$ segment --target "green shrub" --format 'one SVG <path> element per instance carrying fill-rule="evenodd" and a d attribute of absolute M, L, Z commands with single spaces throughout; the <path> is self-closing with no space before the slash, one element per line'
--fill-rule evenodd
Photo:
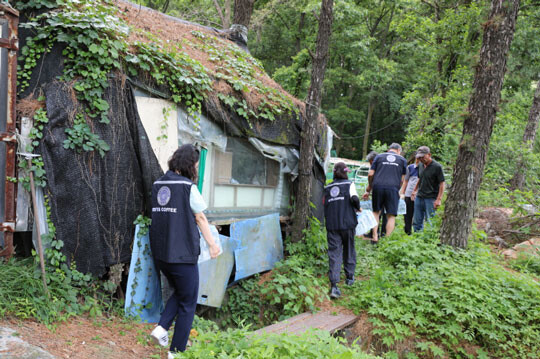
<path fill-rule="evenodd" d="M 540 286 L 528 276 L 510 273 L 495 262 L 488 248 L 474 240 L 470 242 L 470 247 L 466 252 L 439 245 L 438 230 L 436 225 L 422 233 L 404 237 L 392 236 L 382 241 L 374 253 L 375 261 L 368 261 L 370 268 L 359 269 L 368 273 L 370 278 L 354 287 L 345 304 L 357 312 L 364 310 L 368 312 L 375 327 L 373 333 L 380 336 L 383 343 L 389 348 L 401 341 L 412 336 L 417 336 L 430 341 L 429 348 L 422 348 L 422 342 L 418 343 L 421 354 L 428 349 L 431 355 L 447 353 L 456 358 L 469 357 L 462 347 L 465 342 L 478 347 L 477 356 L 487 353 L 498 358 L 537 358 L 540 354 Z"/>
<path fill-rule="evenodd" d="M 540 276 L 540 257 L 538 254 L 534 254 L 525 252 L 518 253 L 518 258 L 510 262 L 510 266 L 514 269 L 521 272 L 535 274 L 533 275 Z"/>
<path fill-rule="evenodd" d="M 277 263 L 271 273 L 263 275 L 264 279 L 257 275 L 252 278 L 240 281 L 237 285 L 228 290 L 228 300 L 217 312 L 217 321 L 223 327 L 229 326 L 242 327 L 247 325 L 257 328 L 285 319 L 304 312 L 317 310 L 316 304 L 327 298 L 327 283 L 326 274 L 328 270 L 328 266 L 326 232 L 320 222 L 315 218 L 310 218 L 310 228 L 304 231 L 304 240 L 296 243 L 290 242 L 286 245 L 289 256 L 284 260 Z"/>
<path fill-rule="evenodd" d="M 328 271 L 328 254 L 327 256 L 328 245 L 326 235 L 326 230 L 323 224 L 315 217 L 311 217 L 309 220 L 309 227 L 303 231 L 303 240 L 298 242 L 293 242 L 289 240 L 286 246 L 286 252 L 292 257 L 297 257 L 301 262 L 300 266 L 310 269 L 311 272 L 320 275 L 325 275 Z"/>
<path fill-rule="evenodd" d="M 43 323 L 48 324 L 87 312 L 92 316 L 99 316 L 105 311 L 115 309 L 111 297 L 112 288 L 107 292 L 99 282 L 91 282 L 91 277 L 80 273 L 75 270 L 65 272 L 57 268 L 47 270 L 47 283 L 50 299 L 44 292 L 41 275 L 37 261 L 31 258 L 20 260 L 12 259 L 7 262 L 0 262 L 0 317 L 11 315 L 23 319 L 33 318 Z"/>
<path fill-rule="evenodd" d="M 262 327 L 264 323 L 261 317 L 261 309 L 263 304 L 261 298 L 260 287 L 258 283 L 259 277 L 257 274 L 254 278 L 242 280 L 238 284 L 227 290 L 228 299 L 224 303 L 216 312 L 217 316 L 216 320 L 221 327 L 238 327 L 249 326 L 257 328 Z"/>
<path fill-rule="evenodd" d="M 182 354 L 176 357 L 181 358 L 195 358 L 199 359 L 206 358 L 248 358 L 252 359 L 267 358 L 301 358 L 368 359 L 376 357 L 363 353 L 356 346 L 346 347 L 344 339 L 331 337 L 329 333 L 321 331 L 311 331 L 300 335 L 282 334 L 256 334 L 243 329 L 229 329 L 220 331 L 211 322 L 195 318 L 194 327 L 198 333 L 191 348 Z"/>
<path fill-rule="evenodd" d="M 271 306 L 264 311 L 264 316 L 267 321 L 280 321 L 298 314 L 308 311 L 315 311 L 317 302 L 327 297 L 325 285 L 326 281 L 316 277 L 311 268 L 307 267 L 300 257 L 293 256 L 283 262 L 277 263 L 272 273 L 271 279 L 262 285 L 261 293 L 263 301 Z"/>

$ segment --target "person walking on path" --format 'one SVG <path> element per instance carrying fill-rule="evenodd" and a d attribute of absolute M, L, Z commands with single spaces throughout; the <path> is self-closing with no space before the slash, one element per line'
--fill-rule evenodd
<path fill-rule="evenodd" d="M 180 147 L 176 150 L 168 163 L 169 170 L 152 185 L 152 220 L 150 228 L 150 243 L 157 271 L 164 274 L 174 291 L 168 301 L 162 314 L 158 325 L 151 333 L 152 338 L 161 346 L 167 346 L 169 341 L 168 331 L 176 317 L 176 321 L 168 358 L 173 358 L 173 353 L 185 351 L 194 317 L 197 302 L 199 281 L 198 262 L 200 251 L 200 237 L 198 227 L 208 245 L 211 258 L 215 258 L 219 255 L 220 249 L 213 239 L 207 219 L 203 212 L 207 207 L 194 182 L 197 178 L 199 157 L 199 152 L 191 143 Z"/>
<path fill-rule="evenodd" d="M 400 197 L 403 196 L 406 204 L 406 212 L 404 215 L 404 230 L 406 234 L 410 235 L 412 231 L 412 225 L 414 210 L 414 202 L 411 198 L 411 194 L 415 188 L 418 181 L 418 167 L 420 160 L 416 156 L 416 151 L 414 151 L 411 157 L 408 162 L 407 173 L 405 176 L 403 184 L 400 190 Z"/>
<path fill-rule="evenodd" d="M 329 279 L 331 284 L 330 297 L 334 299 L 341 297 L 341 292 L 337 285 L 340 281 L 341 267 L 343 262 L 347 285 L 353 285 L 356 265 L 355 232 L 356 225 L 358 224 L 356 212 L 360 210 L 359 198 L 354 183 L 348 179 L 347 173 L 351 171 L 343 162 L 339 162 L 334 166 L 333 175 L 333 182 L 325 186 L 323 198 L 325 218 L 327 233 L 329 265 Z"/>
<path fill-rule="evenodd" d="M 435 214 L 435 210 L 440 207 L 445 185 L 445 179 L 442 167 L 439 163 L 433 160 L 429 147 L 425 146 L 420 146 L 417 150 L 416 158 L 420 159 L 419 172 L 419 180 L 411 194 L 411 198 L 414 202 L 414 208 L 413 227 L 415 232 L 423 230 L 424 221 L 429 221 Z"/>
<path fill-rule="evenodd" d="M 378 155 L 374 160 L 368 175 L 368 185 L 362 199 L 368 199 L 371 191 L 373 189 L 372 200 L 373 214 L 378 223 L 373 234 L 373 241 L 378 242 L 377 229 L 379 221 L 379 216 L 382 210 L 385 210 L 387 216 L 386 235 L 391 235 L 395 226 L 395 218 L 397 215 L 399 204 L 399 193 L 407 168 L 407 160 L 400 155 L 402 151 L 401 145 L 393 142 L 389 147 L 387 152 Z"/>
<path fill-rule="evenodd" d="M 385 236 L 386 232 L 387 219 L 386 214 L 383 210 L 382 212 L 379 217 L 380 217 L 379 225 L 377 230 L 378 232 L 379 237 L 381 236 Z M 367 155 L 366 159 L 371 167 L 375 158 L 378 154 L 376 151 L 372 151 Z M 375 244 L 378 243 L 373 241 L 373 233 L 374 229 L 371 229 L 368 233 L 364 235 L 364 238 L 371 240 L 371 244 Z"/>

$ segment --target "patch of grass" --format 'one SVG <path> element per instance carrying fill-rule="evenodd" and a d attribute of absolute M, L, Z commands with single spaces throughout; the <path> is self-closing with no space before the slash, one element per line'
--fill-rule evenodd
<path fill-rule="evenodd" d="M 512 269 L 525 273 L 529 273 L 536 276 L 540 276 L 540 255 L 524 252 L 518 253 L 518 258 L 509 262 Z"/>
<path fill-rule="evenodd" d="M 248 358 L 252 359 L 273 358 L 297 358 L 370 359 L 375 359 L 377 357 L 363 353 L 355 344 L 348 348 L 344 339 L 332 337 L 329 333 L 321 331 L 310 331 L 300 335 L 282 334 L 256 334 L 245 329 L 235 329 L 221 330 L 212 322 L 196 318 L 194 325 L 198 334 L 193 340 L 193 344 L 191 348 L 182 354 L 176 357 L 181 358 Z"/>
<path fill-rule="evenodd" d="M 74 316 L 86 313 L 93 318 L 118 311 L 118 302 L 113 301 L 112 295 L 104 290 L 99 280 L 90 283 L 91 276 L 82 274 L 74 269 L 69 269 L 65 264 L 61 263 L 59 268 L 54 268 L 49 262 L 46 267 L 46 274 L 49 297 L 45 294 L 37 257 L 24 259 L 12 259 L 8 261 L 0 260 L 0 318 L 6 315 L 12 315 L 21 319 L 33 318 L 50 326 L 55 322 L 62 321 Z M 96 321 L 94 325 L 101 327 L 102 323 Z"/>
<path fill-rule="evenodd" d="M 476 240 L 471 240 L 467 251 L 440 245 L 437 224 L 421 233 L 410 236 L 401 236 L 399 232 L 382 240 L 375 249 L 360 243 L 358 272 L 369 277 L 352 287 L 342 302 L 356 312 L 367 311 L 374 326 L 373 334 L 377 335 L 388 351 L 412 336 L 418 337 L 417 357 L 448 357 L 463 358 L 488 356 L 500 358 L 539 358 L 540 351 L 540 285 L 529 276 L 510 273 L 497 263 L 487 247 Z M 479 348 L 475 354 L 464 351 L 462 343 Z"/>

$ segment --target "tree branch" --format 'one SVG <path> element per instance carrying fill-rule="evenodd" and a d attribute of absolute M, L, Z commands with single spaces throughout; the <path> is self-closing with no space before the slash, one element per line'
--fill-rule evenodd
<path fill-rule="evenodd" d="M 225 18 L 223 14 L 223 12 L 217 0 L 213 0 L 213 2 L 220 18 L 222 22 L 221 25 L 223 28 L 225 24 Z"/>

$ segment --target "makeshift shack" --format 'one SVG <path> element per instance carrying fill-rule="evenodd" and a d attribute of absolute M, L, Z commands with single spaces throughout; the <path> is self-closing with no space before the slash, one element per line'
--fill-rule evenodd
<path fill-rule="evenodd" d="M 18 103 L 20 142 L 28 141 L 32 128 L 22 131 L 23 122 L 40 129 L 40 137 L 30 139 L 35 153 L 39 154 L 46 177 L 42 207 L 50 207 L 48 220 L 55 226 L 56 238 L 64 242 L 63 253 L 82 271 L 101 276 L 112 266 L 130 262 L 137 216 L 148 213 L 151 184 L 166 170 L 167 159 L 180 144 L 194 143 L 201 148 L 199 187 L 209 206 L 207 213 L 210 222 L 220 226 L 223 234 L 246 242 L 238 248 L 262 249 L 249 243 L 257 233 L 235 225 L 240 220 L 272 218 L 278 221 L 290 215 L 291 199 L 295 192 L 300 134 L 304 121 L 305 105 L 287 93 L 266 74 L 259 63 L 239 46 L 228 39 L 229 33 L 186 22 L 126 1 L 113 1 L 114 7 L 98 0 L 69 1 L 60 9 L 32 9 L 30 5 L 21 8 L 20 48 L 45 49 L 36 56 L 26 49 L 18 61 L 23 71 Z M 322 217 L 320 202 L 325 178 L 324 169 L 330 153 L 332 133 L 321 115 L 318 122 L 313 178 L 314 187 L 312 201 L 316 205 L 315 216 Z M 237 264 L 236 278 L 241 278 L 269 268 Z M 36 111 L 39 107 L 46 110 L 47 122 L 36 123 Z M 17 212 L 28 212 L 30 201 L 21 198 Z M 27 215 L 28 220 L 20 231 L 32 231 L 32 217 Z"/>

